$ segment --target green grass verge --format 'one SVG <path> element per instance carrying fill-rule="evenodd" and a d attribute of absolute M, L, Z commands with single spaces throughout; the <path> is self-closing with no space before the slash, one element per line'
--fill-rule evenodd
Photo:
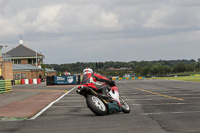
<path fill-rule="evenodd" d="M 29 118 L 26 117 L 0 117 L 0 121 L 10 121 L 21 120 L 25 120 Z"/>
<path fill-rule="evenodd" d="M 200 77 L 198 76 L 180 76 L 176 77 L 163 77 L 149 78 L 145 78 L 148 79 L 152 79 L 155 80 L 153 79 L 157 80 L 155 79 L 169 80 L 174 80 L 187 81 L 200 82 Z"/>

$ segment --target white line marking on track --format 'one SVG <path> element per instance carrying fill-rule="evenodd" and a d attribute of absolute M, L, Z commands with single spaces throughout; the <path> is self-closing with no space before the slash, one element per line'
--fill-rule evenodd
<path fill-rule="evenodd" d="M 155 115 L 168 114 L 182 114 L 195 113 L 200 113 L 200 111 L 187 111 L 183 112 L 165 112 L 151 113 L 141 113 L 139 114 L 146 115 Z"/>
<path fill-rule="evenodd" d="M 59 98 L 52 102 L 44 108 L 34 116 L 27 120 L 33 120 L 37 118 L 38 117 L 49 108 L 55 103 L 59 101 L 61 99 L 66 95 L 70 93 L 70 92 L 76 88 L 78 87 L 76 86 L 70 90 L 66 93 L 59 97 Z"/>
<path fill-rule="evenodd" d="M 139 99 L 124 99 L 127 101 L 135 100 L 136 101 L 140 100 L 147 101 L 159 100 L 163 100 L 168 99 L 170 98 L 161 98 L 149 99 L 141 99 L 137 98 Z"/>
<path fill-rule="evenodd" d="M 131 104 L 135 106 L 135 105 L 142 106 L 140 105 L 147 106 L 153 106 L 166 105 L 184 105 L 188 103 L 160 103 L 158 104 Z"/>

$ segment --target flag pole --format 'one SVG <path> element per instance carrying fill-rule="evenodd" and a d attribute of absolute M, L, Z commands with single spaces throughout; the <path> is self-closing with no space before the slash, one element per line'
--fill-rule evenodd
<path fill-rule="evenodd" d="M 38 64 L 37 63 L 37 47 L 36 50 L 36 68 Z"/>

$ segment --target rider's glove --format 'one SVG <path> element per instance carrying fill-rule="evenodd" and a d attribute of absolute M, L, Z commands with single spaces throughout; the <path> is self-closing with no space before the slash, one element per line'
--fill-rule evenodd
<path fill-rule="evenodd" d="M 115 83 L 115 81 L 111 80 L 110 86 L 116 86 Z"/>
<path fill-rule="evenodd" d="M 83 86 L 78 86 L 78 89 L 81 89 L 82 87 Z"/>

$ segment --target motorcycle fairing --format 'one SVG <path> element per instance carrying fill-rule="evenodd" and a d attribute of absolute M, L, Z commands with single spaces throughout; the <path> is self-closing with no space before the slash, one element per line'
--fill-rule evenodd
<path fill-rule="evenodd" d="M 108 112 L 117 111 L 118 112 L 122 111 L 122 110 L 117 101 L 113 101 L 112 103 L 108 102 Z"/>
<path fill-rule="evenodd" d="M 117 102 L 120 107 L 121 107 L 120 101 L 119 98 L 119 94 L 117 86 L 111 87 L 111 90 L 109 92 L 109 93 L 113 99 Z"/>

